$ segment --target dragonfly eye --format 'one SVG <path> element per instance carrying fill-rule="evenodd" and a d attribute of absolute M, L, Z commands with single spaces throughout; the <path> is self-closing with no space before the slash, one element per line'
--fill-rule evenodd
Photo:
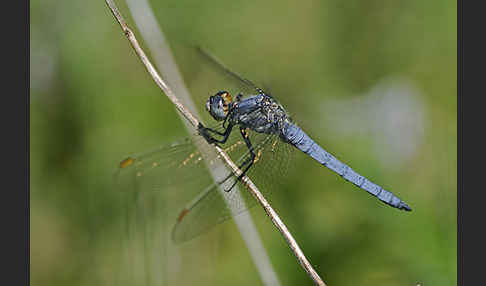
<path fill-rule="evenodd" d="M 206 109 L 211 115 L 215 120 L 220 121 L 225 119 L 227 112 L 227 108 L 225 108 L 224 99 L 219 93 L 214 96 L 211 96 L 206 103 Z"/>
<path fill-rule="evenodd" d="M 221 95 L 221 97 L 222 97 L 224 101 L 224 105 L 226 106 L 230 104 L 232 101 L 232 97 L 229 92 L 223 91 Z"/>

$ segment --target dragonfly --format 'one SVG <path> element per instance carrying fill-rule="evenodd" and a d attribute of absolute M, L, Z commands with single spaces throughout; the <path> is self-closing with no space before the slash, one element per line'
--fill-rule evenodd
<path fill-rule="evenodd" d="M 255 200 L 246 191 L 240 192 L 235 186 L 245 187 L 241 179 L 247 174 L 256 184 L 263 183 L 264 192 L 278 182 L 291 163 L 293 151 L 298 150 L 330 170 L 387 205 L 400 210 L 411 211 L 410 207 L 397 196 L 360 174 L 328 152 L 316 142 L 301 128 L 296 124 L 282 105 L 270 94 L 249 80 L 234 72 L 209 53 L 199 48 L 198 52 L 222 72 L 246 87 L 245 93 L 239 91 L 234 98 L 228 90 L 220 90 L 210 96 L 205 103 L 205 108 L 216 124 L 208 127 L 199 122 L 196 139 L 190 139 L 167 146 L 162 146 L 150 151 L 130 156 L 119 163 L 119 170 L 132 169 L 136 177 L 141 179 L 151 173 L 158 174 L 164 173 L 168 179 L 165 186 L 173 188 L 182 182 L 192 182 L 197 185 L 195 174 L 213 164 L 219 157 L 206 157 L 195 146 L 201 143 L 196 140 L 211 144 L 215 144 L 223 148 L 237 164 L 242 173 L 237 176 L 230 171 L 217 180 L 209 178 L 208 174 L 199 176 L 205 179 L 207 186 L 200 191 L 196 197 L 185 206 L 178 216 L 172 231 L 173 242 L 179 243 L 192 239 L 216 225 L 246 210 L 255 204 Z M 201 162 L 209 162 L 205 167 Z M 179 175 L 172 176 L 176 171 Z"/>

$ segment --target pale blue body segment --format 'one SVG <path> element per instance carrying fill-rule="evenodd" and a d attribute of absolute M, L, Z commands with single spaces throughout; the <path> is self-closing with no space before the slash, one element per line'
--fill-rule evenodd
<path fill-rule="evenodd" d="M 410 211 L 411 209 L 407 204 L 390 192 L 375 184 L 363 176 L 362 176 L 345 164 L 341 162 L 332 155 L 326 151 L 313 140 L 300 128 L 294 124 L 288 123 L 282 134 L 285 140 L 303 152 L 307 154 L 321 164 L 338 174 L 346 180 L 371 194 L 390 206 Z"/>

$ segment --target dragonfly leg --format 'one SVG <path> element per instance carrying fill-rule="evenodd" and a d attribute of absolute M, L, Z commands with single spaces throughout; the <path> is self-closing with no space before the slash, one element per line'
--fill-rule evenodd
<path fill-rule="evenodd" d="M 219 143 L 224 144 L 227 140 L 228 139 L 233 127 L 233 124 L 229 124 L 227 128 L 226 128 L 224 132 L 220 132 L 203 126 L 202 123 L 199 123 L 198 128 L 199 134 L 204 137 L 209 144 L 215 143 Z M 221 136 L 223 136 L 223 139 L 219 140 L 215 139 L 209 132 L 212 132 Z"/>
<path fill-rule="evenodd" d="M 232 112 L 233 114 L 234 109 L 232 108 L 231 108 L 225 118 L 222 125 L 224 129 L 225 128 L 228 128 L 224 125 L 226 125 L 227 121 L 231 116 Z"/>
<path fill-rule="evenodd" d="M 256 156 L 254 152 L 254 149 L 249 139 L 248 134 L 245 129 L 240 127 L 240 132 L 249 150 L 250 154 L 250 158 L 248 158 L 239 166 L 240 170 L 243 166 L 247 165 L 245 168 L 235 181 L 230 188 L 225 190 L 227 192 L 231 191 L 231 190 L 237 183 L 239 181 L 244 177 L 249 169 L 253 164 Z"/>
<path fill-rule="evenodd" d="M 240 99 L 244 96 L 243 95 L 242 93 L 238 93 L 236 97 L 236 102 L 238 102 L 242 100 Z"/>

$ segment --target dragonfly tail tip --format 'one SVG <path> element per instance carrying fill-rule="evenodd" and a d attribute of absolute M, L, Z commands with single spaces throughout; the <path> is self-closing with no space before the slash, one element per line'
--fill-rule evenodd
<path fill-rule="evenodd" d="M 412 211 L 412 210 L 406 203 L 402 202 L 401 201 L 398 207 L 400 209 L 407 211 Z"/>

